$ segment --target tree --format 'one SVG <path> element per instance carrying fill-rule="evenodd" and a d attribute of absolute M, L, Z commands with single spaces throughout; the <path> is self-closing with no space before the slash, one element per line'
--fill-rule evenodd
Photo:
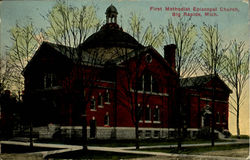
<path fill-rule="evenodd" d="M 191 23 L 191 19 L 186 20 L 182 18 L 175 24 L 170 20 L 168 21 L 168 25 L 166 26 L 167 30 L 167 36 L 169 43 L 172 43 L 176 45 L 176 70 L 179 78 L 185 77 L 189 77 L 196 73 L 197 70 L 199 66 L 198 61 L 200 56 L 198 51 L 197 50 L 197 32 L 196 27 L 195 25 Z"/>
<path fill-rule="evenodd" d="M 58 45 L 61 52 L 69 56 L 76 66 L 75 71 L 76 75 L 73 75 L 73 77 L 69 77 L 69 81 L 73 79 L 73 85 L 75 89 L 74 93 L 71 92 L 72 96 L 76 98 L 76 107 L 81 108 L 82 118 L 82 140 L 83 150 L 87 150 L 87 132 L 86 109 L 86 105 L 90 102 L 93 89 L 95 87 L 97 79 L 97 70 L 89 73 L 89 69 L 103 63 L 103 57 L 104 53 L 99 51 L 98 49 L 89 51 L 84 50 L 80 45 L 84 42 L 88 35 L 98 30 L 99 26 L 99 21 L 96 16 L 95 8 L 92 6 L 81 6 L 80 8 L 67 5 L 64 1 L 58 1 L 48 13 L 46 17 L 44 17 L 49 24 L 49 28 L 45 31 L 45 35 L 49 41 L 50 40 L 54 42 Z M 70 90 L 71 86 L 68 86 Z"/>
<path fill-rule="evenodd" d="M 197 33 L 196 26 L 191 23 L 191 19 L 186 20 L 182 18 L 180 18 L 180 20 L 175 24 L 170 20 L 169 19 L 168 23 L 167 27 L 166 25 L 168 38 L 170 43 L 172 43 L 176 45 L 176 50 L 175 61 L 176 63 L 175 68 L 177 72 L 177 82 L 176 97 L 180 97 L 181 92 L 180 89 L 180 79 L 184 77 L 188 77 L 196 73 L 196 72 L 198 68 L 199 67 L 197 62 L 200 56 L 198 51 L 197 53 L 197 45 L 196 47 L 197 39 Z M 176 99 L 176 111 L 178 118 L 177 117 L 176 120 L 177 129 L 178 137 L 178 147 L 180 150 L 181 146 L 182 136 L 181 130 L 183 121 L 183 114 L 185 113 L 182 113 L 184 109 L 181 105 L 179 101 L 179 100 Z"/>
<path fill-rule="evenodd" d="M 11 46 L 7 46 L 8 51 L 6 56 L 8 60 L 7 62 L 9 62 L 6 64 L 10 65 L 12 69 L 12 73 L 10 79 L 9 79 L 12 84 L 12 86 L 16 86 L 16 89 L 19 93 L 23 91 L 24 87 L 24 79 L 22 75 L 22 72 L 32 57 L 36 50 L 38 46 L 38 43 L 36 37 L 36 30 L 31 22 L 28 23 L 24 25 L 21 25 L 17 23 L 15 27 L 11 28 L 10 33 L 12 44 Z"/>
<path fill-rule="evenodd" d="M 6 58 L 1 57 L 0 60 L 0 84 L 1 84 L 0 88 L 0 92 L 4 90 L 5 89 L 10 89 L 10 85 L 11 83 L 10 81 L 12 73 L 13 73 L 12 68 L 10 62 L 10 61 L 7 56 Z"/>
<path fill-rule="evenodd" d="M 211 76 L 211 80 L 212 80 L 214 76 L 222 72 L 223 68 L 222 65 L 225 61 L 223 57 L 225 56 L 223 56 L 228 48 L 229 47 L 222 47 L 222 39 L 219 33 L 218 26 L 219 25 L 208 25 L 204 23 L 205 24 L 201 27 L 202 37 L 203 43 L 201 47 L 202 51 L 201 58 L 202 58 L 200 62 L 201 64 L 201 68 L 205 74 L 207 74 Z M 215 125 L 215 114 L 214 110 L 215 106 L 215 99 L 216 95 L 215 88 L 215 83 L 212 83 L 212 105 L 211 109 L 212 115 L 212 120 L 211 141 L 211 145 L 214 146 L 214 141 L 215 139 L 214 135 Z"/>
<path fill-rule="evenodd" d="M 244 92 L 244 87 L 245 87 L 249 78 L 249 72 L 248 68 L 249 62 L 249 50 L 244 50 L 245 44 L 246 43 L 242 42 L 237 42 L 235 39 L 232 44 L 227 53 L 224 57 L 225 57 L 225 62 L 223 63 L 224 67 L 224 69 L 222 73 L 222 75 L 233 89 L 235 96 L 235 98 L 231 96 L 232 101 L 232 105 L 231 106 L 233 110 L 230 112 L 233 113 L 236 117 L 236 118 L 237 137 L 240 138 L 240 130 L 239 123 L 240 111 L 240 107 L 245 99 L 243 98 L 245 91 Z"/>
<path fill-rule="evenodd" d="M 163 28 L 161 27 L 160 27 L 157 29 L 155 29 L 152 25 L 152 24 L 147 25 L 146 29 L 145 27 L 144 29 L 145 24 L 143 23 L 145 19 L 141 16 L 139 16 L 135 13 L 131 13 L 131 14 L 128 21 L 129 27 L 128 29 L 131 34 L 137 41 L 143 45 L 148 46 L 152 46 L 155 48 L 157 48 L 162 47 L 165 37 L 165 33 Z"/>
<path fill-rule="evenodd" d="M 142 82 L 142 77 L 144 73 L 148 72 L 147 68 L 147 64 L 145 64 L 142 57 L 145 56 L 142 52 L 143 52 L 143 46 L 139 46 L 131 51 L 126 50 L 118 51 L 120 55 L 123 62 L 122 66 L 124 70 L 124 77 L 120 77 L 121 84 L 121 89 L 118 93 L 120 97 L 124 97 L 123 99 L 127 101 L 120 102 L 123 106 L 127 108 L 130 113 L 133 124 L 134 122 L 135 129 L 136 149 L 139 149 L 139 121 L 151 95 L 147 94 L 145 90 L 142 91 L 140 86 L 139 86 Z M 147 46 L 152 46 L 158 48 L 162 46 L 165 35 L 162 27 L 155 31 L 150 23 L 144 30 L 143 26 L 144 18 L 132 12 L 128 21 L 129 26 L 128 30 L 129 30 L 134 38 L 141 44 Z M 139 93 L 140 90 L 143 93 Z"/>

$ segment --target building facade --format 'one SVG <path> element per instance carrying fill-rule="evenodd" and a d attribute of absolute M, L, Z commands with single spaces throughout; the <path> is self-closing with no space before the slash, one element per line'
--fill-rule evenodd
<path fill-rule="evenodd" d="M 168 138 L 173 137 L 176 126 L 176 119 L 180 118 L 176 111 L 176 100 L 180 100 L 185 114 L 183 117 L 183 124 L 189 131 L 196 132 L 203 127 L 211 125 L 211 120 L 209 108 L 211 105 L 211 81 L 216 80 L 218 86 L 224 86 L 221 88 L 216 88 L 217 97 L 215 105 L 215 112 L 218 119 L 216 124 L 217 128 L 228 129 L 228 98 L 231 91 L 218 76 L 210 76 L 196 77 L 182 80 L 180 84 L 177 83 L 177 74 L 175 70 L 175 45 L 168 45 L 164 47 L 164 58 L 152 46 L 143 46 L 121 28 L 117 23 L 117 9 L 112 5 L 106 9 L 106 23 L 100 30 L 89 37 L 81 44 L 76 48 L 59 45 L 48 42 L 43 42 L 23 72 L 25 79 L 25 92 L 28 106 L 27 111 L 33 120 L 35 126 L 43 126 L 49 124 L 57 124 L 60 128 L 60 133 L 67 135 L 81 136 L 81 127 L 85 119 L 88 127 L 88 138 L 95 138 L 108 139 L 114 136 L 120 139 L 132 139 L 135 137 L 134 126 L 138 121 L 140 138 Z M 181 88 L 183 94 L 182 98 L 176 96 L 176 88 Z M 201 82 L 196 86 L 197 78 Z"/>

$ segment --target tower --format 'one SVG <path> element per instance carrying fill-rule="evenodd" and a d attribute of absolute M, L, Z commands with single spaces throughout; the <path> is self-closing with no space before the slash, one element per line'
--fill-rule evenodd
<path fill-rule="evenodd" d="M 106 23 L 117 23 L 117 17 L 118 13 L 116 8 L 111 4 L 106 10 L 105 15 L 106 13 Z"/>

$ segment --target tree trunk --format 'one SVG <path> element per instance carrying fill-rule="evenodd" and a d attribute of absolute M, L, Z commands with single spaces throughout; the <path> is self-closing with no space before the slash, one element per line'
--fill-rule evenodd
<path fill-rule="evenodd" d="M 83 151 L 86 151 L 87 149 L 87 127 L 86 123 L 87 125 L 86 120 L 86 115 L 83 115 L 83 121 L 82 132 L 82 136 L 83 144 L 82 142 Z"/>
<path fill-rule="evenodd" d="M 237 122 L 236 120 L 237 125 L 236 123 L 237 129 L 237 138 L 240 139 L 240 133 L 239 120 L 239 104 L 237 104 Z M 237 101 L 237 103 L 238 103 L 238 102 Z"/>
<path fill-rule="evenodd" d="M 83 119 L 82 122 L 82 146 L 83 148 L 82 149 L 84 153 L 87 149 L 88 151 L 87 146 L 87 126 L 86 113 L 85 112 L 86 112 L 84 108 L 84 113 L 83 112 L 82 119 Z"/>
<path fill-rule="evenodd" d="M 215 127 L 215 118 L 214 113 L 215 115 L 214 111 L 215 113 L 215 82 L 213 80 L 213 75 L 211 75 L 212 85 L 212 116 L 211 114 L 212 118 L 212 123 L 211 138 L 211 144 L 212 148 L 214 146 L 215 136 L 214 137 L 215 133 L 214 135 Z M 216 73 L 215 71 L 214 75 L 215 77 Z"/>
<path fill-rule="evenodd" d="M 33 148 L 33 132 L 32 134 L 33 130 L 33 124 L 31 120 L 30 125 L 30 138 L 29 136 L 30 140 L 30 148 Z"/>
<path fill-rule="evenodd" d="M 139 135 L 138 131 L 139 129 L 138 124 L 138 120 L 135 124 L 135 128 L 136 142 L 136 149 L 139 150 Z"/>

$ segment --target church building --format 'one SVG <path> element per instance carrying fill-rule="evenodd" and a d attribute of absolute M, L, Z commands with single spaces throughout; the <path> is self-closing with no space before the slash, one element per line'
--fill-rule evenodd
<path fill-rule="evenodd" d="M 202 128 L 211 126 L 212 86 L 213 81 L 216 85 L 216 96 L 215 105 L 216 129 L 221 132 L 228 130 L 228 99 L 231 91 L 221 79 L 217 75 L 213 76 L 209 75 L 182 79 L 178 85 L 177 74 L 175 68 L 175 52 L 176 46 L 172 44 L 164 46 L 164 57 L 151 46 L 143 46 L 134 38 L 123 30 L 117 23 L 117 9 L 111 4 L 106 11 L 106 24 L 103 25 L 100 30 L 90 36 L 81 44 L 76 48 L 69 47 L 48 42 L 43 42 L 26 67 L 23 72 L 25 79 L 25 94 L 29 96 L 29 111 L 32 115 L 34 126 L 45 126 L 49 124 L 56 124 L 59 128 L 61 135 L 81 136 L 82 125 L 86 119 L 89 138 L 108 139 L 115 135 L 119 139 L 135 139 L 135 125 L 138 121 L 139 131 L 140 138 L 169 138 L 173 137 L 177 126 L 176 119 L 181 119 L 183 127 L 187 130 L 188 136 L 195 136 Z M 181 102 L 182 114 L 177 114 L 177 101 Z M 177 97 L 175 92 L 178 87 L 182 91 L 181 96 Z"/>

